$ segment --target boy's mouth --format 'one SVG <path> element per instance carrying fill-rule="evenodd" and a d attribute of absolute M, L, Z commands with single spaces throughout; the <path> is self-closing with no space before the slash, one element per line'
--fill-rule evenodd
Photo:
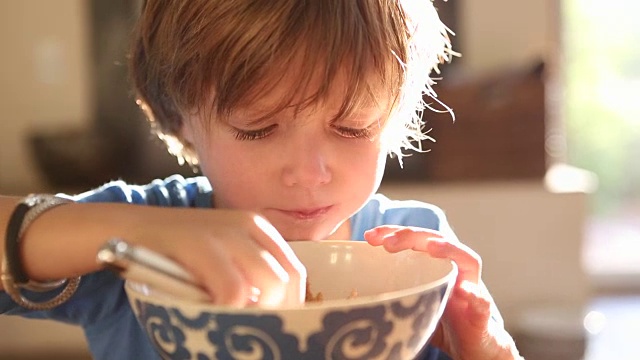
<path fill-rule="evenodd" d="M 333 205 L 328 206 L 311 208 L 287 209 L 273 209 L 280 213 L 297 220 L 312 220 L 320 217 L 324 215 L 332 209 Z"/>

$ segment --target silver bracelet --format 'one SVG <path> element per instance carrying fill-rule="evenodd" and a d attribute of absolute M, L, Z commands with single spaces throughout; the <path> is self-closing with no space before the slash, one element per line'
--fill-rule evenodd
<path fill-rule="evenodd" d="M 54 281 L 42 282 L 37 282 L 29 279 L 24 272 L 20 257 L 19 244 L 28 226 L 39 216 L 46 211 L 60 205 L 70 202 L 70 200 L 50 195 L 32 195 L 28 196 L 17 206 L 8 222 L 5 238 L 5 248 L 0 279 L 7 294 L 19 305 L 30 310 L 49 310 L 67 301 L 75 292 L 79 285 L 80 277 Z M 53 298 L 44 302 L 35 302 L 25 297 L 22 293 L 22 289 L 40 292 L 50 291 L 64 286 L 60 293 Z"/>

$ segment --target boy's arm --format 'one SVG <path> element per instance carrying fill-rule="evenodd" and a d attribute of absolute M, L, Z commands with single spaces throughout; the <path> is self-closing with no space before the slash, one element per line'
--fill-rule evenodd
<path fill-rule="evenodd" d="M 156 180 L 145 186 L 128 185 L 121 181 L 114 181 L 71 198 L 76 201 L 89 204 L 66 204 L 46 211 L 35 219 L 28 227 L 22 240 L 22 256 L 21 261 L 29 277 L 34 280 L 65 278 L 91 272 L 98 269 L 95 259 L 96 250 L 111 237 L 120 236 L 130 241 L 133 235 L 126 232 L 126 226 L 143 228 L 145 223 L 144 212 L 140 206 L 132 209 L 131 204 L 178 207 L 187 207 L 197 203 L 202 194 L 210 190 L 207 182 L 200 178 L 186 179 L 180 176 L 173 176 L 163 180 Z M 16 197 L 0 196 L 0 259 L 4 257 L 6 227 L 11 214 L 22 198 Z M 135 218 L 139 218 L 139 222 L 131 224 Z M 4 289 L 0 281 L 0 290 Z"/>
<path fill-rule="evenodd" d="M 258 215 L 244 211 L 183 208 L 173 208 L 114 203 L 70 203 L 47 210 L 31 223 L 21 239 L 21 262 L 28 277 L 37 281 L 54 280 L 84 275 L 101 269 L 95 259 L 100 246 L 113 237 L 122 238 L 135 245 L 140 245 L 169 257 L 183 265 L 208 292 L 216 303 L 240 306 L 247 305 L 252 286 L 261 290 L 260 305 L 275 305 L 283 302 L 297 304 L 304 300 L 305 269 L 286 242 L 266 220 Z M 0 225 L 5 227 L 17 202 L 16 198 L 0 197 L 1 218 Z M 5 247 L 3 238 L 0 247 Z"/>
<path fill-rule="evenodd" d="M 129 221 L 126 215 L 127 211 L 126 205 L 118 204 L 87 204 L 69 203 L 48 210 L 41 214 L 29 225 L 21 239 L 21 263 L 30 279 L 40 281 L 61 279 L 84 274 L 95 271 L 99 269 L 95 256 L 99 248 L 106 240 L 114 235 L 114 231 L 119 232 L 126 236 Z M 0 256 L 4 257 L 5 241 L 5 232 L 11 215 L 21 198 L 0 196 Z M 101 218 L 100 222 L 91 219 Z M 117 228 L 113 224 L 120 224 Z"/>
<path fill-rule="evenodd" d="M 4 258 L 5 239 L 4 232 L 7 226 L 8 221 L 13 210 L 18 203 L 19 202 L 19 198 L 0 196 L 0 229 L 2 229 L 1 235 L 2 234 L 4 235 L 0 237 L 0 259 Z M 3 290 L 3 286 L 0 281 L 0 290 Z"/>

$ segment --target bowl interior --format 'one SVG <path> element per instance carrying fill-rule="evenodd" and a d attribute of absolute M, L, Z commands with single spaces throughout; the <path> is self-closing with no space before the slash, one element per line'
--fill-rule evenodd
<path fill-rule="evenodd" d="M 290 243 L 291 247 L 307 269 L 310 289 L 313 294 L 322 293 L 324 301 L 348 299 L 354 291 L 358 298 L 373 296 L 402 296 L 399 292 L 419 292 L 447 281 L 453 269 L 452 263 L 448 260 L 432 258 L 428 254 L 414 251 L 403 251 L 396 253 L 390 253 L 381 247 L 374 247 L 365 242 L 357 241 L 303 241 Z"/>
<path fill-rule="evenodd" d="M 426 292 L 427 290 L 439 287 L 456 276 L 456 268 L 450 260 L 434 258 L 425 253 L 407 250 L 391 254 L 381 247 L 374 247 L 363 241 L 333 240 L 329 241 L 299 241 L 288 243 L 306 268 L 308 275 L 307 285 L 314 296 L 322 293 L 322 302 L 307 302 L 305 306 L 319 306 L 324 307 L 345 306 L 390 300 Z M 154 289 L 149 285 L 137 282 L 127 281 L 127 290 L 144 297 L 188 306 L 189 301 L 172 297 Z M 200 304 L 212 309 L 221 307 L 209 304 Z M 243 310 L 252 311 L 259 309 L 250 307 Z"/>

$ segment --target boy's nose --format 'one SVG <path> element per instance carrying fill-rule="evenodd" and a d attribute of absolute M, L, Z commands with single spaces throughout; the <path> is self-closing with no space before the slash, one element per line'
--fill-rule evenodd
<path fill-rule="evenodd" d="M 283 154 L 288 160 L 283 168 L 282 177 L 283 181 L 286 186 L 298 186 L 307 188 L 311 188 L 326 184 L 331 181 L 332 175 L 326 160 L 327 156 L 318 149 L 307 144 L 302 147 L 295 149 L 289 149 L 290 154 Z"/>

